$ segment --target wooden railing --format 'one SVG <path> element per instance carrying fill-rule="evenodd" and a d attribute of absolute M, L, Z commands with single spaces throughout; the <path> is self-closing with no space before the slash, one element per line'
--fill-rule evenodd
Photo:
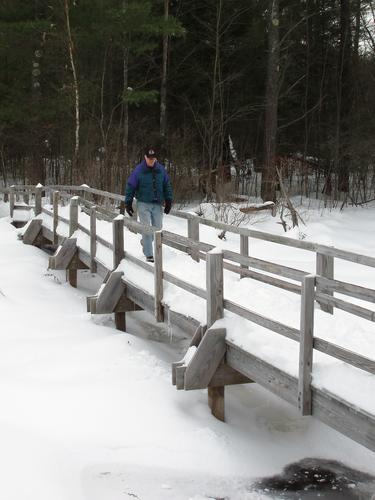
<path fill-rule="evenodd" d="M 336 280 L 333 275 L 334 259 L 337 258 L 375 268 L 375 258 L 315 243 L 296 240 L 251 229 L 235 227 L 199 217 L 189 213 L 174 210 L 173 215 L 186 219 L 188 224 L 187 237 L 143 225 L 128 217 L 119 216 L 115 207 L 107 205 L 123 201 L 125 197 L 82 186 L 51 186 L 47 187 L 13 186 L 8 189 L 11 217 L 16 209 L 16 196 L 33 194 L 35 201 L 33 207 L 36 215 L 43 213 L 53 218 L 52 240 L 57 244 L 61 238 L 58 233 L 58 222 L 69 225 L 69 236 L 79 229 L 90 237 L 90 269 L 95 272 L 98 264 L 97 245 L 103 245 L 113 252 L 113 270 L 117 267 L 123 257 L 154 274 L 154 308 L 156 320 L 163 321 L 163 282 L 167 282 L 207 301 L 207 328 L 222 317 L 225 309 L 243 318 L 300 344 L 298 394 L 298 405 L 302 414 L 311 414 L 311 378 L 313 349 L 345 362 L 368 373 L 375 374 L 375 361 L 341 347 L 314 335 L 314 302 L 318 302 L 323 310 L 332 314 L 334 307 L 375 323 L 375 314 L 372 310 L 335 297 L 335 293 L 375 304 L 375 290 Z M 301 311 L 300 328 L 296 329 L 237 304 L 225 298 L 223 290 L 224 269 L 294 293 L 301 294 Z M 255 238 L 316 253 L 316 275 L 303 271 L 249 256 L 248 238 Z M 190 255 L 195 261 L 206 260 L 206 290 L 163 270 L 163 245 L 172 247 Z M 134 232 L 155 235 L 155 262 L 154 267 L 132 255 L 124 249 L 123 226 Z M 240 253 L 227 250 L 219 251 L 212 246 L 199 240 L 199 228 L 201 224 L 240 235 Z M 98 218 L 113 223 L 113 241 L 109 242 L 96 234 L 96 222 Z M 78 222 L 79 205 L 90 217 L 90 229 Z M 69 200 L 70 206 L 69 219 L 59 215 L 59 202 Z M 42 207 L 42 191 L 49 193 L 52 210 Z M 108 200 L 105 207 L 97 206 L 98 199 L 88 200 L 89 195 Z"/>

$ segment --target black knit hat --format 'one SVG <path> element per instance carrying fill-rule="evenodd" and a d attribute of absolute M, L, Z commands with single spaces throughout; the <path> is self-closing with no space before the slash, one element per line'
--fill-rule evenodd
<path fill-rule="evenodd" d="M 145 156 L 147 156 L 149 158 L 156 158 L 156 152 L 154 148 L 152 147 L 147 147 L 145 151 Z"/>

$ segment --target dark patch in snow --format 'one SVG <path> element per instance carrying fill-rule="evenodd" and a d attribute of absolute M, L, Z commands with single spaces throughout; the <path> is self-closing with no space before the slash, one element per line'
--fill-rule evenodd
<path fill-rule="evenodd" d="M 282 474 L 267 478 L 263 478 L 252 485 L 252 490 L 263 494 L 275 499 L 315 499 L 319 498 L 333 500 L 375 500 L 375 477 L 346 466 L 336 461 L 323 460 L 311 458 L 307 458 L 289 465 L 285 467 Z"/>

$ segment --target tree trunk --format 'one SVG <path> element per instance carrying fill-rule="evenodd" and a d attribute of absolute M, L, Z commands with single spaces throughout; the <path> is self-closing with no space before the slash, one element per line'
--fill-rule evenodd
<path fill-rule="evenodd" d="M 265 103 L 265 119 L 264 142 L 263 170 L 262 174 L 261 195 L 263 201 L 276 201 L 276 175 L 275 162 L 277 139 L 278 105 L 279 85 L 279 55 L 280 51 L 279 42 L 279 0 L 270 0 L 270 19 L 268 37 L 268 47 L 269 47 Z"/>
<path fill-rule="evenodd" d="M 160 97 L 160 127 L 161 147 L 165 155 L 166 143 L 166 134 L 167 118 L 166 114 L 167 110 L 167 79 L 168 57 L 169 36 L 165 33 L 163 36 L 163 49 L 162 72 Z M 169 0 L 164 0 L 164 19 L 168 22 L 169 12 Z"/>
<path fill-rule="evenodd" d="M 73 176 L 78 173 L 76 171 L 78 163 L 79 156 L 80 142 L 80 101 L 78 81 L 75 61 L 74 54 L 74 44 L 71 31 L 70 22 L 70 15 L 69 0 L 64 0 L 65 19 L 66 23 L 67 37 L 68 46 L 70 63 L 73 76 L 73 85 L 75 108 L 75 140 L 74 153 L 72 161 L 70 176 L 70 183 L 73 184 Z"/>

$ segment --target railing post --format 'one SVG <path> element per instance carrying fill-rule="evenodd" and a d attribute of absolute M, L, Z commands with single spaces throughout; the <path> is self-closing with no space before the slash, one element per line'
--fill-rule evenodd
<path fill-rule="evenodd" d="M 23 200 L 26 205 L 29 205 L 29 193 L 28 191 L 24 193 L 23 196 Z"/>
<path fill-rule="evenodd" d="M 54 244 L 58 244 L 57 226 L 58 226 L 58 209 L 59 195 L 59 191 L 53 191 L 52 194 L 53 215 L 53 242 Z"/>
<path fill-rule="evenodd" d="M 10 212 L 10 216 L 12 219 L 14 214 L 15 200 L 15 188 L 14 186 L 10 186 L 9 191 L 9 204 Z"/>
<path fill-rule="evenodd" d="M 124 215 L 119 215 L 112 221 L 113 227 L 113 269 L 116 269 L 124 257 Z M 117 329 L 121 331 L 126 331 L 126 319 L 125 312 L 115 312 L 115 324 Z"/>
<path fill-rule="evenodd" d="M 90 270 L 93 274 L 97 272 L 97 265 L 95 260 L 96 254 L 96 246 L 97 248 L 96 241 L 96 206 L 94 206 L 90 208 Z"/>
<path fill-rule="evenodd" d="M 42 194 L 43 186 L 40 184 L 38 184 L 35 188 L 35 206 L 34 210 L 35 216 L 41 214 L 42 210 Z"/>
<path fill-rule="evenodd" d="M 223 281 L 223 255 L 221 251 L 216 249 L 214 249 L 207 253 L 206 268 L 207 307 L 207 329 L 216 321 L 223 318 L 224 310 Z M 225 421 L 225 407 L 224 403 L 225 389 L 224 385 L 216 387 L 208 388 L 208 403 L 211 409 L 212 414 L 221 421 Z"/>
<path fill-rule="evenodd" d="M 193 216 L 190 218 L 188 218 L 188 238 L 194 240 L 194 242 L 200 243 L 199 242 L 199 219 L 197 216 Z M 191 248 L 191 255 L 192 259 L 198 262 L 200 261 L 199 252 L 199 247 L 195 246 Z"/>
<path fill-rule="evenodd" d="M 240 254 L 243 256 L 248 257 L 249 255 L 249 240 L 248 236 L 241 234 L 240 235 Z M 248 266 L 246 265 L 241 264 L 241 268 L 244 269 L 248 269 Z M 242 274 L 240 274 L 240 278 L 244 277 L 244 275 Z"/>
<path fill-rule="evenodd" d="M 78 215 L 79 201 L 78 197 L 75 196 L 70 199 L 69 216 L 69 236 L 73 236 L 72 235 L 78 228 Z"/>
<path fill-rule="evenodd" d="M 155 252 L 154 275 L 154 286 L 155 308 L 155 318 L 157 322 L 164 322 L 164 315 L 162 303 L 163 295 L 163 268 L 162 245 L 162 231 L 156 231 L 154 234 L 154 248 Z"/>
<path fill-rule="evenodd" d="M 334 279 L 334 257 L 317 252 L 316 255 L 316 274 L 325 278 L 330 279 Z M 328 313 L 333 314 L 333 306 L 321 303 L 320 304 L 321 310 L 322 310 Z M 325 289 L 324 287 L 318 287 L 317 291 L 325 294 L 333 296 L 333 292 Z"/>
<path fill-rule="evenodd" d="M 78 229 L 78 216 L 79 202 L 79 198 L 75 196 L 70 199 L 69 214 L 69 236 L 72 236 L 74 232 Z M 68 279 L 71 286 L 75 288 L 77 287 L 77 269 L 68 269 L 67 271 L 68 275 Z"/>
<path fill-rule="evenodd" d="M 298 407 L 302 415 L 312 415 L 312 398 L 311 385 L 313 358 L 314 322 L 314 305 L 315 295 L 314 291 L 316 280 L 314 275 L 308 275 L 303 278 L 302 284 L 301 299 L 300 334 L 299 369 L 298 390 Z"/>

